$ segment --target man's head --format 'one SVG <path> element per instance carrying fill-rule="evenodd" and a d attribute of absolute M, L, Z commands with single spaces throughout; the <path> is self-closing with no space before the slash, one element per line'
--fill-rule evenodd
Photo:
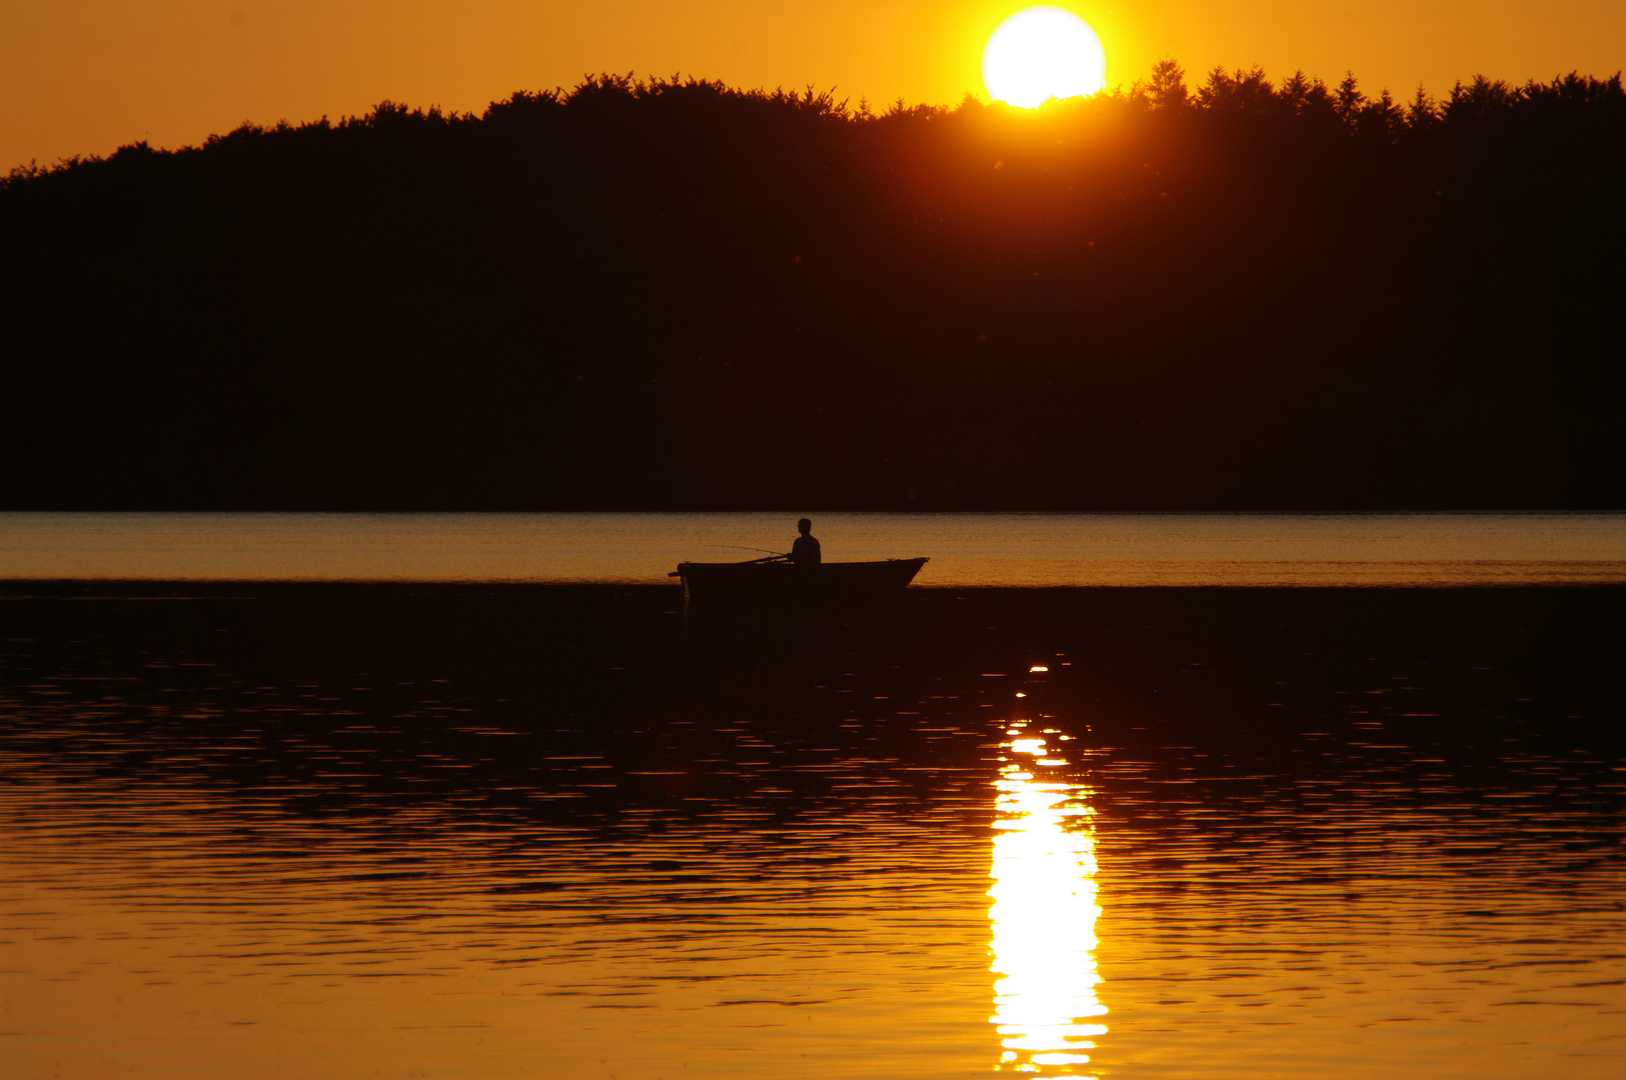
<path fill-rule="evenodd" d="M 803 518 L 798 521 L 798 529 L 800 534 L 805 536 L 810 534 L 811 526 L 811 521 L 807 518 Z"/>

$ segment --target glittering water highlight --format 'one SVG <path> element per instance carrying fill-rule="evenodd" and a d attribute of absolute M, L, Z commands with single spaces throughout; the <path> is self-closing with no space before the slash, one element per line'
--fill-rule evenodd
<path fill-rule="evenodd" d="M 1010 761 L 999 768 L 993 846 L 991 907 L 993 970 L 1002 976 L 995 984 L 993 1021 L 1001 1038 L 1000 1068 L 1014 1071 L 1068 1077 L 1088 1075 L 1073 1068 L 1088 1065 L 1095 1039 L 1108 1033 L 1101 1019 L 1109 1010 L 1099 1001 L 1095 927 L 1100 911 L 1097 901 L 1095 840 L 1087 786 L 1064 779 L 1065 759 L 1051 753 L 1046 741 L 1068 738 L 1053 728 L 1035 734 L 1027 720 L 1015 720 L 1007 731 Z"/>

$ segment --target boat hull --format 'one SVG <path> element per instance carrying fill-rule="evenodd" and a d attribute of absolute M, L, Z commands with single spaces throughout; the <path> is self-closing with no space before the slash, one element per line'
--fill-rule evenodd
<path fill-rule="evenodd" d="M 828 604 L 856 605 L 877 602 L 902 592 L 928 560 L 924 557 L 866 562 L 840 562 L 803 566 L 787 563 L 680 563 L 678 569 L 687 602 L 707 605 L 798 606 Z"/>

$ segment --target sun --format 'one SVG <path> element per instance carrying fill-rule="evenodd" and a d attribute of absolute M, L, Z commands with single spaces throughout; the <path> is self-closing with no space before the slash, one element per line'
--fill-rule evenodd
<path fill-rule="evenodd" d="M 1026 8 L 1006 18 L 990 36 L 983 52 L 982 69 L 985 86 L 992 99 L 1023 108 L 1036 108 L 1048 99 L 1094 94 L 1105 87 L 1105 53 L 1098 35 L 1084 20 L 1072 12 L 1052 5 Z"/>

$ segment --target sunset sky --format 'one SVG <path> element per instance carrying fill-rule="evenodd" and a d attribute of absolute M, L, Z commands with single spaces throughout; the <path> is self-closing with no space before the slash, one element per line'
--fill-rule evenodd
<path fill-rule="evenodd" d="M 248 121 L 268 123 L 361 113 L 382 99 L 474 111 L 516 90 L 574 86 L 586 72 L 682 73 L 743 86 L 814 86 L 856 100 L 954 103 L 969 91 L 985 97 L 979 71 L 981 46 L 1000 20 L 1028 4 L 1003 0 L 832 0 L 807 6 L 728 0 L 673 5 L 669 0 L 462 0 L 455 4 L 426 0 L 0 0 L 0 170 L 35 159 L 44 164 L 72 154 L 101 154 L 141 138 L 166 148 L 195 142 Z M 1569 72 L 1607 76 L 1626 65 L 1626 8 L 1620 0 L 1557 0 L 1537 6 L 1511 0 L 1374 0 L 1358 6 L 1267 0 L 1147 0 L 1064 3 L 1094 26 L 1106 46 L 1108 85 L 1129 85 L 1162 56 L 1175 57 L 1196 78 L 1212 65 L 1261 66 L 1274 78 L 1300 67 L 1333 81 L 1351 68 L 1366 89 L 1409 97 L 1420 80 L 1437 96 L 1476 72 L 1517 81 Z"/>

